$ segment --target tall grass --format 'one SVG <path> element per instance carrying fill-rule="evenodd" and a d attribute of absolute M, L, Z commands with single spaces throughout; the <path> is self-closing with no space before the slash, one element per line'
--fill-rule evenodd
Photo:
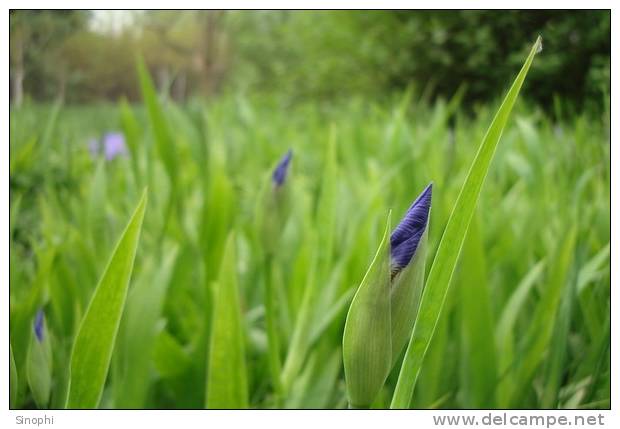
<path fill-rule="evenodd" d="M 493 116 L 493 103 L 464 114 L 459 95 L 428 105 L 415 90 L 383 101 L 287 102 L 280 98 L 228 96 L 207 103 L 196 99 L 185 106 L 159 102 L 146 73 L 140 71 L 146 105 L 55 106 L 27 105 L 11 112 L 10 337 L 15 369 L 10 381 L 15 408 L 36 407 L 27 367 L 35 313 L 42 307 L 51 344 L 51 393 L 47 407 L 63 408 L 72 389 L 71 352 L 106 264 L 145 186 L 150 190 L 128 293 L 100 401 L 84 405 L 106 408 L 173 408 L 234 407 L 346 408 L 341 346 L 346 310 L 383 236 L 387 209 L 403 214 L 415 193 L 434 180 L 427 254 L 432 259 L 479 144 Z M 610 404 L 609 138 L 607 117 L 584 115 L 551 120 L 548 113 L 520 102 L 515 108 L 491 166 L 440 317 L 421 369 L 410 406 L 419 408 L 492 407 L 605 408 Z M 289 147 L 295 152 L 287 182 L 293 199 L 268 271 L 255 217 L 259 197 L 275 163 Z M 124 131 L 129 153 L 108 162 L 90 157 L 87 140 L 111 129 Z M 271 311 L 280 345 L 269 351 L 264 298 L 266 278 L 276 302 Z M 389 408 L 402 359 L 400 355 L 373 407 Z M 281 377 L 273 380 L 274 355 L 281 360 Z"/>

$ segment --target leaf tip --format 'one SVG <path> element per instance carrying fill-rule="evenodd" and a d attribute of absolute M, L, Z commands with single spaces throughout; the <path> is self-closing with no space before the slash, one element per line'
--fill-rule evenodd
<path fill-rule="evenodd" d="M 538 36 L 535 43 L 535 50 L 536 54 L 537 54 L 543 51 L 542 37 L 543 36 L 539 35 Z"/>

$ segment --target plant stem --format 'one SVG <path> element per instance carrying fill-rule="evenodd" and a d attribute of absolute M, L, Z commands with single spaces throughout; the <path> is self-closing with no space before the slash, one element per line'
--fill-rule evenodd
<path fill-rule="evenodd" d="M 264 299 L 268 346 L 268 353 L 269 365 L 275 396 L 275 407 L 280 409 L 282 398 L 281 370 L 280 347 L 278 332 L 278 326 L 277 307 L 275 294 L 275 290 L 272 279 L 273 261 L 273 255 L 268 254 L 265 259 L 265 280 Z"/>

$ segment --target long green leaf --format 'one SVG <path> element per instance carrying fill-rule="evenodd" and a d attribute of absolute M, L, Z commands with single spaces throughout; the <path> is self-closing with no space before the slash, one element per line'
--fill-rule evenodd
<path fill-rule="evenodd" d="M 14 357 L 13 352 L 12 345 L 10 345 L 10 376 L 9 381 L 10 387 L 9 385 L 10 393 L 10 408 L 15 408 L 17 399 L 18 385 L 18 378 L 16 366 Z"/>
<path fill-rule="evenodd" d="M 516 382 L 512 387 L 507 406 L 511 407 L 520 402 L 527 389 L 531 387 L 531 381 L 535 372 L 543 360 L 552 338 L 554 326 L 554 321 L 558 319 L 557 313 L 561 297 L 566 284 L 570 267 L 574 259 L 574 252 L 577 230 L 574 225 L 567 233 L 564 239 L 558 246 L 554 260 L 550 265 L 550 271 L 548 281 L 543 291 L 521 345 L 521 357 L 513 378 Z"/>
<path fill-rule="evenodd" d="M 78 330 L 71 355 L 69 392 L 65 408 L 96 408 L 99 404 L 107 374 L 124 306 L 137 248 L 147 201 L 147 194 L 145 190 L 133 214 L 119 240 L 95 291 Z"/>
<path fill-rule="evenodd" d="M 41 339 L 36 335 L 31 335 L 30 340 L 26 365 L 27 380 L 34 400 L 38 408 L 42 409 L 48 407 L 52 386 L 52 347 L 46 320 L 44 320 L 42 328 Z"/>
<path fill-rule="evenodd" d="M 174 184 L 176 183 L 177 163 L 177 153 L 167 123 L 166 117 L 158 99 L 156 90 L 144 61 L 140 58 L 137 62 L 137 69 L 143 98 L 147 108 L 148 114 L 153 131 L 155 139 L 156 146 L 170 180 Z"/>
<path fill-rule="evenodd" d="M 484 248 L 478 218 L 474 218 L 469 229 L 460 265 L 462 276 L 458 286 L 461 321 L 461 341 L 463 358 L 461 364 L 461 376 L 464 401 L 463 406 L 467 408 L 494 408 L 494 391 L 497 379 L 494 336 L 491 300 L 490 291 L 488 285 Z"/>
<path fill-rule="evenodd" d="M 539 36 L 532 48 L 521 70 L 516 78 L 485 135 L 460 192 L 439 245 L 423 294 L 419 311 L 401 370 L 391 406 L 393 408 L 408 408 L 423 361 L 442 309 L 456 264 L 485 178 L 502 133 L 534 57 L 541 48 L 541 40 Z"/>
<path fill-rule="evenodd" d="M 127 299 L 125 314 L 121 323 L 112 374 L 117 376 L 113 378 L 114 384 L 114 407 L 137 409 L 143 408 L 147 396 L 149 384 L 147 381 L 153 369 L 153 351 L 157 334 L 157 322 L 160 318 L 171 276 L 177 256 L 177 246 L 165 246 L 163 261 L 156 262 L 151 259 L 148 264 L 144 264 L 146 274 L 135 280 L 131 291 Z M 152 268 L 157 264 L 157 268 Z"/>
<path fill-rule="evenodd" d="M 531 290 L 543 273 L 546 264 L 544 260 L 541 260 L 528 271 L 516 288 L 505 305 L 495 331 L 495 337 L 498 362 L 498 372 L 500 381 L 496 389 L 496 402 L 499 407 L 506 407 L 509 398 L 513 375 L 509 370 L 515 364 L 514 341 L 513 329 L 518 316 L 521 312 Z"/>
<path fill-rule="evenodd" d="M 392 339 L 391 332 L 389 272 L 389 237 L 391 213 L 390 212 L 384 234 L 375 256 L 353 299 L 346 318 L 343 336 L 343 360 L 348 398 L 351 407 L 358 408 L 369 408 L 375 399 L 383 385 L 390 371 L 392 364 Z"/>
<path fill-rule="evenodd" d="M 206 407 L 212 409 L 233 409 L 248 408 L 248 388 L 243 327 L 236 269 L 236 263 L 235 238 L 234 233 L 230 233 L 225 248 L 218 280 L 215 285 L 211 339 L 208 368 Z"/>

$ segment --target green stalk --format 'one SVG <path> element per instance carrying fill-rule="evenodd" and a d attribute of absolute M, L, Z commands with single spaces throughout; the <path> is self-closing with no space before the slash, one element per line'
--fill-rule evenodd
<path fill-rule="evenodd" d="M 312 247 L 315 249 L 311 258 L 312 267 L 310 269 L 309 277 L 306 282 L 301 305 L 296 321 L 282 373 L 282 382 L 285 394 L 290 391 L 293 381 L 304 361 L 308 347 L 307 335 L 311 328 L 312 316 L 312 306 L 315 301 L 316 290 L 315 283 L 317 264 L 317 259 L 316 248 Z"/>
<path fill-rule="evenodd" d="M 541 48 L 541 38 L 538 37 L 525 62 L 502 103 L 484 137 L 457 199 L 441 240 L 426 283 L 410 342 L 405 355 L 390 408 L 408 408 L 410 404 L 416 382 L 420 373 L 425 355 L 428 349 L 440 316 L 456 264 L 460 254 L 476 204 L 498 143 L 534 57 Z"/>
<path fill-rule="evenodd" d="M 275 291 L 272 279 L 273 261 L 273 255 L 267 255 L 265 258 L 265 282 L 264 299 L 268 346 L 268 355 L 269 365 L 275 397 L 275 408 L 280 408 L 283 396 L 281 378 L 280 342 L 279 343 L 277 309 Z"/>

